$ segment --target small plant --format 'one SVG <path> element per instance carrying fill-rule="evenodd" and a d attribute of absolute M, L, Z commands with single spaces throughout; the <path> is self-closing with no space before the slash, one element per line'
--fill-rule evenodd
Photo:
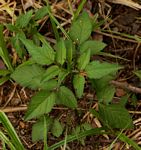
<path fill-rule="evenodd" d="M 23 59 L 23 57 L 27 52 L 30 56 L 29 60 L 25 61 L 15 69 L 12 73 L 10 77 L 22 86 L 30 88 L 38 91 L 32 98 L 25 116 L 25 120 L 29 120 L 37 117 L 37 122 L 33 125 L 32 132 L 32 141 L 44 140 L 45 147 L 47 147 L 46 140 L 47 142 L 47 132 L 50 131 L 55 137 L 59 137 L 63 133 L 64 127 L 60 122 L 58 118 L 53 118 L 49 115 L 55 105 L 63 105 L 69 108 L 73 109 L 77 109 L 77 101 L 82 98 L 85 90 L 85 86 L 87 81 L 90 83 L 95 90 L 99 101 L 99 108 L 98 112 L 91 110 L 91 112 L 94 116 L 98 117 L 106 128 L 120 128 L 124 129 L 133 127 L 132 120 L 128 112 L 123 105 L 117 104 L 111 104 L 115 92 L 115 88 L 108 82 L 114 78 L 115 78 L 115 72 L 122 68 L 122 67 L 117 64 L 114 64 L 91 59 L 91 55 L 98 55 L 105 47 L 107 45 L 99 41 L 95 41 L 91 39 L 91 34 L 95 28 L 96 24 L 95 20 L 89 17 L 88 13 L 84 12 L 80 15 L 73 21 L 68 33 L 63 30 L 64 35 L 68 38 L 62 37 L 58 39 L 55 45 L 51 46 L 47 41 L 44 36 L 37 32 L 37 26 L 36 21 L 44 16 L 49 13 L 48 7 L 44 7 L 40 9 L 33 15 L 33 11 L 30 11 L 24 15 L 19 17 L 15 25 L 6 25 L 9 30 L 16 33 L 12 40 L 13 46 L 16 50 L 20 58 Z M 97 133 L 103 134 L 103 129 L 100 129 L 93 134 Z M 84 138 L 85 134 L 84 135 L 80 133 L 80 138 Z M 23 31 L 29 26 L 28 32 Z M 32 39 L 27 38 L 32 34 Z M 76 137 L 71 138 L 76 140 Z M 86 130 L 86 134 L 88 133 Z"/>

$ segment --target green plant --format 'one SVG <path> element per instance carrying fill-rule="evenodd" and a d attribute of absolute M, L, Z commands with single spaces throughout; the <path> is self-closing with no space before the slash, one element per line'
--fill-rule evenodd
<path fill-rule="evenodd" d="M 0 129 L 0 140 L 3 141 L 3 150 L 5 146 L 5 144 L 8 145 L 11 150 L 17 150 L 15 149 L 24 150 L 24 147 L 21 142 L 17 134 L 14 129 L 14 128 L 9 120 L 5 114 L 5 112 L 4 114 L 1 110 L 0 113 L 0 124 L 2 124 L 5 130 L 6 131 L 1 131 Z M 7 133 L 9 137 L 5 136 L 4 132 L 8 132 Z"/>
<path fill-rule="evenodd" d="M 107 45 L 99 41 L 93 41 L 91 38 L 91 34 L 96 27 L 95 17 L 90 19 L 88 13 L 84 12 L 78 16 L 79 12 L 76 12 L 75 19 L 70 28 L 68 33 L 60 26 L 61 31 L 63 32 L 66 38 L 60 38 L 56 29 L 58 28 L 54 28 L 56 35 L 57 41 L 55 45 L 51 46 L 45 38 L 39 32 L 38 34 L 36 21 L 48 14 L 54 23 L 58 25 L 58 23 L 51 13 L 49 7 L 44 7 L 35 12 L 31 11 L 19 17 L 15 25 L 6 25 L 9 30 L 15 33 L 15 35 L 12 39 L 13 46 L 17 52 L 19 57 L 23 60 L 23 56 L 28 52 L 30 59 L 26 61 L 24 60 L 22 64 L 17 67 L 12 73 L 10 77 L 22 86 L 30 88 L 38 91 L 32 98 L 25 116 L 25 120 L 29 120 L 37 117 L 37 122 L 33 125 L 32 132 L 32 141 L 44 140 L 45 149 L 47 149 L 47 145 L 46 143 L 47 139 L 46 135 L 49 130 L 55 137 L 59 137 L 63 133 L 64 127 L 60 122 L 58 117 L 52 118 L 50 114 L 54 105 L 63 105 L 72 109 L 77 109 L 77 100 L 82 98 L 85 88 L 86 82 L 89 82 L 95 90 L 99 101 L 99 111 L 91 110 L 92 114 L 99 118 L 105 127 L 104 130 L 115 128 L 125 129 L 133 127 L 132 120 L 124 106 L 119 104 L 111 104 L 116 89 L 108 82 L 114 78 L 115 78 L 115 72 L 122 68 L 122 67 L 117 64 L 109 63 L 91 59 L 91 56 L 101 54 L 101 52 L 105 47 Z M 93 134 L 103 134 L 103 128 L 85 131 L 82 134 L 78 133 L 66 139 L 67 142 Z M 26 28 L 28 28 L 28 32 L 24 32 Z M 29 35 L 32 36 L 29 40 Z"/>

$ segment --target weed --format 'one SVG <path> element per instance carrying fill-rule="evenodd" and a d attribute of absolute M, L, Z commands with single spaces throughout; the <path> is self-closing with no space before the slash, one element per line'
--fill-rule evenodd
<path fill-rule="evenodd" d="M 112 100 L 116 89 L 108 83 L 116 76 L 116 71 L 123 68 L 117 64 L 114 64 L 91 59 L 91 55 L 99 55 L 106 45 L 99 41 L 95 41 L 91 40 L 91 34 L 97 25 L 98 24 L 94 21 L 96 17 L 92 19 L 85 11 L 79 15 L 81 8 L 74 14 L 74 19 L 68 33 L 63 29 L 51 13 L 49 7 L 45 6 L 36 12 L 30 11 L 22 16 L 18 17 L 15 25 L 6 25 L 9 30 L 15 33 L 15 35 L 12 39 L 12 43 L 17 52 L 21 60 L 27 51 L 31 58 L 24 62 L 13 70 L 7 58 L 7 66 L 12 72 L 10 76 L 11 78 L 22 86 L 30 88 L 39 91 L 32 97 L 25 116 L 25 120 L 29 120 L 37 117 L 37 122 L 33 125 L 32 132 L 32 141 L 44 140 L 45 149 L 54 149 L 60 146 L 65 142 L 69 142 L 74 140 L 83 138 L 89 135 L 102 134 L 111 132 L 117 136 L 117 133 L 113 133 L 111 129 L 122 129 L 133 128 L 132 120 L 128 112 L 123 105 L 117 104 L 112 104 Z M 103 124 L 104 128 L 88 129 L 83 128 L 83 132 L 79 132 L 82 130 L 82 125 L 78 128 L 80 129 L 78 133 L 71 136 L 66 137 L 65 141 L 57 143 L 50 147 L 47 146 L 47 132 L 51 131 L 54 136 L 58 137 L 63 134 L 64 129 L 64 125 L 62 125 L 58 118 L 52 119 L 50 113 L 55 105 L 63 105 L 72 109 L 77 109 L 77 100 L 83 97 L 86 81 L 89 81 L 96 92 L 98 99 L 98 105 L 99 109 L 97 113 L 93 108 L 90 112 L 99 119 Z M 37 20 L 48 14 L 52 20 L 57 41 L 55 45 L 51 46 L 49 42 L 37 31 Z M 60 38 L 59 34 L 55 25 L 58 25 L 65 36 Z M 124 137 L 120 135 L 120 139 L 127 142 Z M 137 146 L 135 143 L 131 146 Z M 32 36 L 29 40 L 29 35 Z M 68 85 L 68 80 L 71 86 Z M 83 0 L 82 6 L 85 2 Z"/>

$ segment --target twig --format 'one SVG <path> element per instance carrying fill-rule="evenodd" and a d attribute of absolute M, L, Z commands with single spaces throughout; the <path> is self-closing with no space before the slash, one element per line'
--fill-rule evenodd
<path fill-rule="evenodd" d="M 122 37 L 116 35 L 112 35 L 108 33 L 106 33 L 96 30 L 95 32 L 106 36 L 115 38 L 121 40 L 134 43 L 139 43 L 139 42 L 135 40 Z"/>
<path fill-rule="evenodd" d="M 140 93 L 141 95 L 141 88 L 136 87 L 131 85 L 127 83 L 123 83 L 118 81 L 111 80 L 113 81 L 110 81 L 110 83 L 118 87 L 120 87 L 124 89 L 126 89 L 135 93 Z"/>
<path fill-rule="evenodd" d="M 20 106 L 18 107 L 12 107 L 0 108 L 0 111 L 7 113 L 12 112 L 23 111 L 27 110 L 27 106 Z"/>

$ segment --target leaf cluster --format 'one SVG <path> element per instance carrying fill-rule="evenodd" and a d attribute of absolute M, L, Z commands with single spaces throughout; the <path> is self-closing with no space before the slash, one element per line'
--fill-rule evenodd
<path fill-rule="evenodd" d="M 123 68 L 117 64 L 109 63 L 91 59 L 93 55 L 97 55 L 105 48 L 106 44 L 102 42 L 98 41 L 93 41 L 91 38 L 91 33 L 92 33 L 96 23 L 94 23 L 92 17 L 91 19 L 86 11 L 85 11 L 74 20 L 68 32 L 69 40 L 62 37 L 52 46 L 41 34 L 37 32 L 36 24 L 36 20 L 41 18 L 48 14 L 47 6 L 40 9 L 33 15 L 33 11 L 30 11 L 23 15 L 18 18 L 15 25 L 7 25 L 8 29 L 16 33 L 12 40 L 13 45 L 16 50 L 18 54 L 21 58 L 27 53 L 31 57 L 16 68 L 11 75 L 11 78 L 22 86 L 30 88 L 38 91 L 32 98 L 29 104 L 28 109 L 25 116 L 25 120 L 29 120 L 34 118 L 38 118 L 37 123 L 33 127 L 32 133 L 32 137 L 33 141 L 43 139 L 43 136 L 37 136 L 45 133 L 44 127 L 51 131 L 54 136 L 59 137 L 63 131 L 63 127 L 57 118 L 53 120 L 49 114 L 52 110 L 55 105 L 63 105 L 72 109 L 77 109 L 77 100 L 82 98 L 84 94 L 86 82 L 89 81 L 96 92 L 99 102 L 99 108 L 98 115 L 96 111 L 92 114 L 97 114 L 97 117 L 99 117 L 104 125 L 111 128 L 132 128 L 132 121 L 127 111 L 124 106 L 111 104 L 115 92 L 115 88 L 113 86 L 109 85 L 109 81 L 115 77 L 117 71 Z M 33 29 L 28 31 L 33 34 L 31 39 L 28 35 L 24 33 L 24 28 L 28 27 Z M 46 118 L 42 119 L 45 114 Z M 127 121 L 128 125 L 124 122 Z M 35 133 L 38 131 L 38 134 Z"/>

